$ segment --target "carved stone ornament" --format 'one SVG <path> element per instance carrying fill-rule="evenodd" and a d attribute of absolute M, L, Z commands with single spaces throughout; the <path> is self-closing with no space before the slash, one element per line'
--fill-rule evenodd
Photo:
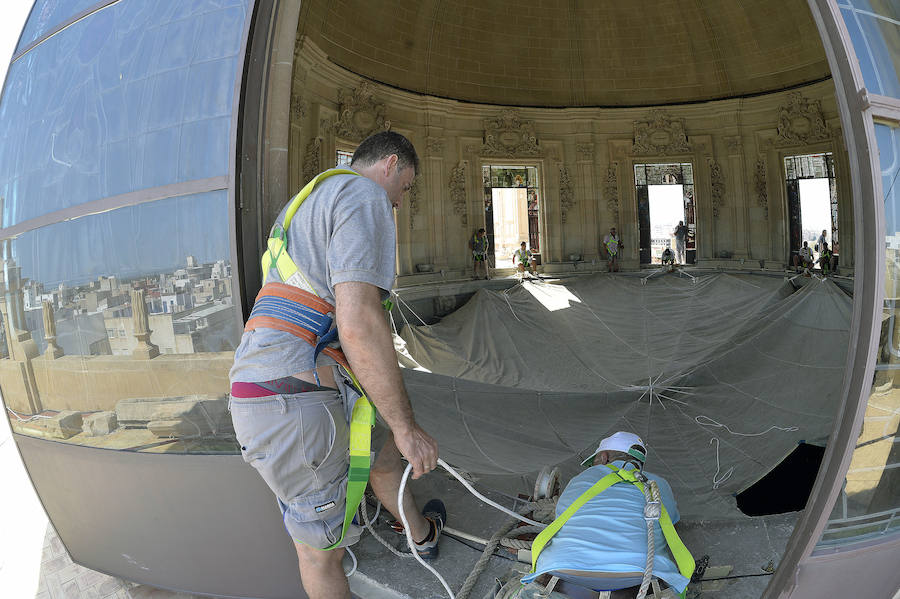
<path fill-rule="evenodd" d="M 501 112 L 500 116 L 494 119 L 485 119 L 484 124 L 484 142 L 480 153 L 485 156 L 513 157 L 518 156 L 535 156 L 540 154 L 540 147 L 534 131 L 534 121 L 523 121 L 516 110 L 508 109 Z"/>
<path fill-rule="evenodd" d="M 419 201 L 420 199 L 421 175 L 416 175 L 410 187 L 407 195 L 409 215 L 409 227 L 412 231 L 415 227 L 415 219 L 420 211 Z"/>
<path fill-rule="evenodd" d="M 435 137 L 429 136 L 426 140 L 426 155 L 433 156 L 440 156 L 443 152 L 445 140 L 440 137 Z"/>
<path fill-rule="evenodd" d="M 561 221 L 564 225 L 567 221 L 567 216 L 568 212 L 575 204 L 575 191 L 573 186 L 568 168 L 564 166 L 560 166 L 560 199 Z"/>
<path fill-rule="evenodd" d="M 731 155 L 736 155 L 741 153 L 742 147 L 742 140 L 740 136 L 729 136 L 725 138 L 725 142 L 730 156 Z"/>
<path fill-rule="evenodd" d="M 768 204 L 767 181 L 767 168 L 765 158 L 759 157 L 756 162 L 754 182 L 758 205 L 764 210 L 764 217 L 768 220 Z"/>
<path fill-rule="evenodd" d="M 687 153 L 691 151 L 691 146 L 686 137 L 684 122 L 684 118 L 674 118 L 670 116 L 664 110 L 651 110 L 648 119 L 644 121 L 633 121 L 634 137 L 632 149 L 632 153 L 636 155 L 661 155 L 681 153 Z"/>
<path fill-rule="evenodd" d="M 321 151 L 322 141 L 319 137 L 310 141 L 307 145 L 303 161 L 303 178 L 304 184 L 314 178 L 321 170 Z"/>
<path fill-rule="evenodd" d="M 451 203 L 454 213 L 460 216 L 462 226 L 467 228 L 467 199 L 465 179 L 466 179 L 466 167 L 465 162 L 461 162 L 451 170 L 449 185 Z"/>
<path fill-rule="evenodd" d="M 778 122 L 776 145 L 801 145 L 830 139 L 831 135 L 823 115 L 819 100 L 805 99 L 800 92 L 792 92 L 788 97 L 788 103 L 781 107 Z"/>
<path fill-rule="evenodd" d="M 726 188 L 723 174 L 720 166 L 717 161 L 713 159 L 709 159 L 713 216 L 717 218 L 719 217 L 720 208 L 725 204 L 725 197 Z"/>
<path fill-rule="evenodd" d="M 305 117 L 308 111 L 308 102 L 299 95 L 293 95 L 291 99 L 291 121 L 297 122 Z"/>
<path fill-rule="evenodd" d="M 607 202 L 607 208 L 613 218 L 613 222 L 617 224 L 619 217 L 619 199 L 617 177 L 617 172 L 618 162 L 611 162 L 607 169 L 606 186 L 605 186 Z"/>
<path fill-rule="evenodd" d="M 391 124 L 385 117 L 385 105 L 376 101 L 373 97 L 374 86 L 364 79 L 357 88 L 350 92 L 340 89 L 338 93 L 338 101 L 339 105 L 338 118 L 334 127 L 334 134 L 344 139 L 357 142 L 376 132 L 390 130 Z"/>
<path fill-rule="evenodd" d="M 591 162 L 594 158 L 594 143 L 577 143 L 576 146 L 576 150 L 579 156 L 580 160 Z"/>

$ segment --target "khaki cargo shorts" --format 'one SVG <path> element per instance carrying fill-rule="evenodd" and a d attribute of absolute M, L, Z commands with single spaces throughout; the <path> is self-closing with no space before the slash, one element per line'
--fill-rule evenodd
<path fill-rule="evenodd" d="M 286 530 L 295 541 L 319 549 L 330 547 L 340 538 L 345 512 L 347 477 L 349 465 L 349 428 L 345 403 L 337 391 L 312 391 L 303 393 L 252 398 L 231 398 L 229 405 L 235 432 L 244 460 L 257 470 L 277 498 Z M 362 528 L 352 523 L 339 546 L 351 545 L 359 539 Z"/>

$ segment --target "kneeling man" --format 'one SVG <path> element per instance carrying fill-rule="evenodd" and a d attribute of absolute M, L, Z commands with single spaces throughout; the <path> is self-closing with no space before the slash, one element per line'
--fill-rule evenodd
<path fill-rule="evenodd" d="M 593 462 L 589 468 L 571 480 L 560 497 L 556 509 L 557 519 L 534 540 L 532 551 L 532 572 L 522 579 L 523 583 L 533 582 L 541 574 L 549 574 L 569 583 L 597 591 L 615 590 L 641 585 L 646 563 L 648 542 L 643 485 L 655 480 L 661 501 L 658 520 L 654 520 L 654 552 L 652 575 L 662 580 L 680 594 L 684 592 L 694 569 L 694 561 L 674 530 L 673 524 L 680 518 L 671 488 L 664 478 L 641 470 L 647 454 L 644 443 L 637 435 L 627 432 L 618 432 L 602 440 L 596 452 L 583 463 Z"/>

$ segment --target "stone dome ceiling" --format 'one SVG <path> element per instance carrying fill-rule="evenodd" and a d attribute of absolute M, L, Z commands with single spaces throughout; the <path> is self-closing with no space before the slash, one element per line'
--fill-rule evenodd
<path fill-rule="evenodd" d="M 645 0 L 639 3 L 593 0 L 420 0 L 310 0 L 303 3 L 299 31 L 321 48 L 335 63 L 359 75 L 406 90 L 466 101 L 522 106 L 633 106 L 690 102 L 770 92 L 823 79 L 831 72 L 806 0 Z"/>

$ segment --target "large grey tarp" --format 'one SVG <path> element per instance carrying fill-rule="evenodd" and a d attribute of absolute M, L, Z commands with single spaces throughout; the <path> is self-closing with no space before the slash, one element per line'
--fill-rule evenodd
<path fill-rule="evenodd" d="M 789 282 L 763 276 L 715 274 L 693 279 L 673 275 L 657 276 L 643 282 L 639 277 L 597 275 L 562 284 L 524 282 L 504 292 L 479 290 L 465 306 L 432 326 L 404 326 L 397 341 L 417 419 L 438 440 L 442 457 L 487 484 L 507 491 L 527 491 L 535 473 L 546 465 L 559 465 L 566 481 L 603 437 L 619 429 L 637 432 L 649 446 L 647 469 L 669 479 L 684 517 L 699 519 L 740 517 L 733 496 L 761 478 L 803 441 L 822 444 L 828 438 L 840 397 L 849 335 L 851 299 L 829 280 L 807 279 L 798 290 Z"/>

